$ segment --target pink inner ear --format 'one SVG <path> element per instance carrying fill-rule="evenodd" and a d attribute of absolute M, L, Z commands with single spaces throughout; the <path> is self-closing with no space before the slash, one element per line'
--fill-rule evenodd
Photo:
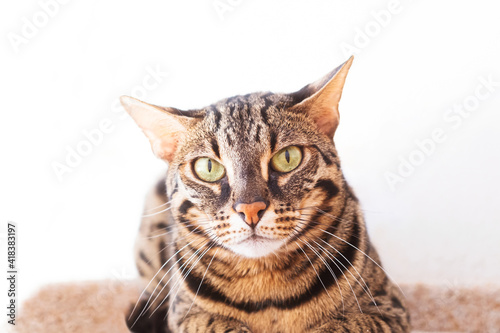
<path fill-rule="evenodd" d="M 334 118 L 330 115 L 323 114 L 323 116 L 315 119 L 316 124 L 319 130 L 323 133 L 330 137 L 334 137 L 333 136 L 338 124 L 338 119 Z M 331 113 L 335 112 L 332 109 Z"/>
<path fill-rule="evenodd" d="M 166 135 L 160 138 L 156 138 L 151 140 L 151 144 L 154 154 L 159 158 L 171 162 L 177 149 L 178 141 L 177 135 L 182 135 L 179 133 L 170 133 L 170 135 Z"/>
<path fill-rule="evenodd" d="M 179 139 L 184 133 L 178 131 L 174 132 L 169 132 L 161 126 L 152 126 L 155 128 L 148 130 L 143 128 L 143 131 L 149 139 L 153 153 L 159 158 L 166 161 L 170 162 L 172 161 L 178 145 Z"/>
<path fill-rule="evenodd" d="M 308 115 L 315 123 L 319 131 L 320 131 L 332 139 L 339 122 L 338 101 L 339 93 L 332 93 L 326 89 L 301 103 L 305 111 Z"/>

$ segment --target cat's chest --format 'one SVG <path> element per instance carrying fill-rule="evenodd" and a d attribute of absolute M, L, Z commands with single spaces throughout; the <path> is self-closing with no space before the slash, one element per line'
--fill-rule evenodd
<path fill-rule="evenodd" d="M 273 276 L 254 276 L 246 279 L 234 280 L 226 285 L 219 285 L 216 292 L 211 294 L 209 298 L 198 297 L 196 302 L 207 312 L 218 313 L 241 321 L 247 324 L 254 333 L 281 332 L 285 333 L 307 332 L 309 324 L 321 321 L 321 318 L 331 313 L 332 304 L 318 311 L 320 304 L 327 304 L 331 299 L 325 300 L 323 296 L 311 297 L 304 289 L 303 281 L 287 281 L 283 276 L 277 277 L 275 272 Z"/>
<path fill-rule="evenodd" d="M 253 333 L 301 333 L 308 332 L 310 329 L 309 325 L 314 322 L 318 322 L 322 319 L 318 315 L 319 311 L 313 311 L 314 307 L 303 307 L 295 309 L 290 309 L 268 308 L 268 309 L 251 313 L 245 313 L 233 314 L 233 318 L 240 320 L 246 324 L 250 328 Z"/>

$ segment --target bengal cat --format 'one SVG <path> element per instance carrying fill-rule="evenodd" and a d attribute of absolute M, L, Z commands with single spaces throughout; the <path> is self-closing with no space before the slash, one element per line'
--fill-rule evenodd
<path fill-rule="evenodd" d="M 386 276 L 376 251 L 370 243 L 358 200 L 344 178 L 333 139 L 339 120 L 338 106 L 345 80 L 352 62 L 352 58 L 322 78 L 292 94 L 256 93 L 228 98 L 201 109 L 187 111 L 151 105 L 129 97 L 121 97 L 122 104 L 150 140 L 154 154 L 168 163 L 166 176 L 149 195 L 136 245 L 137 265 L 145 287 L 141 298 L 131 311 L 128 323 L 133 332 L 287 332 L 409 332 L 409 318 L 401 292 Z"/>

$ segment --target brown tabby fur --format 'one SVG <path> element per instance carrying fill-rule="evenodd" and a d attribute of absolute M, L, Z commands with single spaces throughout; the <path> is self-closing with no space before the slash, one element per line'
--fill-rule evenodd
<path fill-rule="evenodd" d="M 129 324 L 134 332 L 373 332 L 409 332 L 409 319 L 401 292 L 387 277 L 382 268 L 376 251 L 370 243 L 358 201 L 344 178 L 332 138 L 338 123 L 338 104 L 346 75 L 351 63 L 351 59 L 322 79 L 292 94 L 257 93 L 233 97 L 199 110 L 185 111 L 156 107 L 128 98 L 122 100 L 125 107 L 150 139 L 154 153 L 169 163 L 167 175 L 148 196 L 136 246 L 137 265 L 145 285 L 145 291 L 130 316 Z M 235 253 L 230 248 L 255 231 L 236 221 L 239 217 L 234 208 L 235 202 L 251 202 L 262 199 L 268 206 L 256 230 L 270 239 L 279 240 L 283 245 L 265 256 L 251 257 Z M 278 150 L 291 145 L 301 147 L 303 158 L 297 169 L 285 174 L 274 171 L 268 166 L 271 158 Z M 206 156 L 218 160 L 226 167 L 226 176 L 215 183 L 205 183 L 195 175 L 192 164 L 195 159 Z"/>

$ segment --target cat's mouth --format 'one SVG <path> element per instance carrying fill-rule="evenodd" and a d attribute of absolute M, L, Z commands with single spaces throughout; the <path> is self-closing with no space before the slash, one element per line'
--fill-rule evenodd
<path fill-rule="evenodd" d="M 273 239 L 253 233 L 252 235 L 244 239 L 237 243 L 238 244 L 248 244 L 257 245 L 269 242 L 277 241 L 274 239 Z"/>
<path fill-rule="evenodd" d="M 236 244 L 229 246 L 233 251 L 244 256 L 252 258 L 257 258 L 266 256 L 272 253 L 281 247 L 284 243 L 280 240 L 272 239 L 258 235 L 254 233 L 250 236 L 242 240 Z"/>
<path fill-rule="evenodd" d="M 242 241 L 243 242 L 247 241 L 248 242 L 261 242 L 270 240 L 266 238 L 255 234 L 253 234 L 253 235 L 247 238 Z"/>

